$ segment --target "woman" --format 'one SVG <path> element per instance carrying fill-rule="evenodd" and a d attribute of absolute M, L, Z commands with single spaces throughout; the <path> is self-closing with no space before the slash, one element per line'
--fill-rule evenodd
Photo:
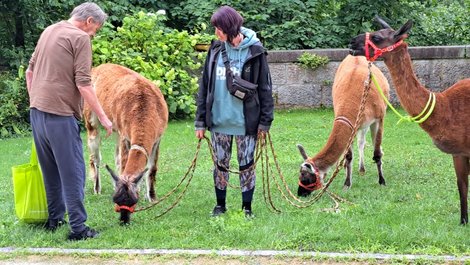
<path fill-rule="evenodd" d="M 212 15 L 211 23 L 215 28 L 215 33 L 218 39 L 211 44 L 204 66 L 202 81 L 199 87 L 195 125 L 197 138 L 203 138 L 206 129 L 210 130 L 212 143 L 216 158 L 213 173 L 217 203 L 212 212 L 212 216 L 217 216 L 226 212 L 226 189 L 229 176 L 228 170 L 232 151 L 233 138 L 237 147 L 237 156 L 240 172 L 240 182 L 242 193 L 242 209 L 247 217 L 252 217 L 252 202 L 256 179 L 255 172 L 252 168 L 257 138 L 257 134 L 269 131 L 273 118 L 273 103 L 271 78 L 266 58 L 267 53 L 257 37 L 255 31 L 242 27 L 243 18 L 237 11 L 228 6 L 222 6 Z M 257 87 L 248 94 L 243 93 L 243 99 L 233 95 L 228 91 L 233 89 L 232 81 L 237 75 Z M 224 64 L 223 52 L 228 63 Z M 226 67 L 230 69 L 228 73 Z"/>

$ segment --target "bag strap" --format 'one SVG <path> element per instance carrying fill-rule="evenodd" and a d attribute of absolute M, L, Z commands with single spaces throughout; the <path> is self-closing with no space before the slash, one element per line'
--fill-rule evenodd
<path fill-rule="evenodd" d="M 228 57 L 226 52 L 225 45 L 223 42 L 221 49 L 221 52 L 224 65 L 225 65 L 226 71 L 228 73 L 232 74 L 232 72 L 230 68 L 230 65 Z"/>
<path fill-rule="evenodd" d="M 221 51 L 223 62 L 225 66 L 226 70 L 226 79 L 228 88 L 230 89 L 232 88 L 233 78 L 233 74 L 230 68 L 230 65 L 228 57 L 226 51 L 225 47 L 225 43 L 222 43 Z"/>
<path fill-rule="evenodd" d="M 31 150 L 30 164 L 33 165 L 38 165 L 37 153 L 36 150 L 34 140 L 33 138 Z"/>

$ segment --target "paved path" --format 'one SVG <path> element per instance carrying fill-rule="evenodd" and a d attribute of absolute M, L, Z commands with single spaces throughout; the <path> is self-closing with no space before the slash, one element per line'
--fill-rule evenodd
<path fill-rule="evenodd" d="M 251 251 L 243 250 L 216 250 L 162 249 L 71 249 L 49 248 L 22 248 L 6 247 L 0 249 L 0 255 L 13 254 L 11 260 L 6 259 L 0 260 L 0 264 L 47 264 L 53 262 L 54 256 L 65 257 L 82 254 L 78 256 L 92 256 L 89 265 L 98 262 L 102 264 L 107 264 L 105 260 L 94 260 L 93 256 L 102 257 L 108 257 L 110 264 L 117 262 L 110 257 L 117 255 L 128 255 L 132 257 L 139 257 L 134 262 L 126 260 L 127 264 L 147 264 L 144 260 L 150 261 L 145 256 L 149 257 L 152 256 L 167 257 L 166 261 L 170 261 L 169 263 L 163 262 L 160 264 L 179 264 L 178 260 L 187 264 L 189 259 L 189 264 L 204 264 L 210 260 L 216 260 L 221 258 L 227 261 L 231 260 L 235 262 L 230 264 L 237 264 L 237 260 L 249 258 L 259 259 L 255 264 L 272 264 L 274 260 L 279 262 L 276 264 L 306 264 L 305 261 L 326 260 L 326 262 L 317 264 L 335 264 L 337 260 L 346 261 L 350 261 L 351 265 L 359 260 L 368 261 L 372 260 L 392 263 L 397 260 L 414 261 L 434 261 L 442 263 L 462 263 L 470 261 L 470 256 L 460 256 L 442 255 L 438 256 L 426 255 L 409 255 L 387 254 L 361 253 L 339 253 L 284 251 L 260 250 Z M 61 264 L 75 264 L 73 257 L 69 262 L 63 258 L 56 259 Z M 45 256 L 49 258 L 44 261 L 40 259 L 34 259 L 27 261 L 28 257 L 40 257 Z M 285 263 L 281 263 L 283 259 L 287 259 Z M 172 257 L 177 257 L 171 263 Z M 26 257 L 24 263 L 22 257 Z M 300 262 L 293 262 L 294 259 Z M 262 263 L 264 259 L 266 263 Z"/>

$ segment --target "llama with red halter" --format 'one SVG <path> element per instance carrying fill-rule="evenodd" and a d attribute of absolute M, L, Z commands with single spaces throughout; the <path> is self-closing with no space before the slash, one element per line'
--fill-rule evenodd
<path fill-rule="evenodd" d="M 92 78 L 98 99 L 107 115 L 113 123 L 114 129 L 118 135 L 118 140 L 115 151 L 115 163 L 120 172 L 119 176 L 106 165 L 107 169 L 112 177 L 115 190 L 113 200 L 116 205 L 116 211 L 120 212 L 120 219 L 123 224 L 129 224 L 130 216 L 139 199 L 139 185 L 142 179 L 146 179 L 147 189 L 146 198 L 150 201 L 156 201 L 155 184 L 160 142 L 168 122 L 168 112 L 167 105 L 161 92 L 152 82 L 132 70 L 116 64 L 103 64 L 93 69 Z M 101 159 L 100 150 L 99 121 L 89 107 L 85 106 L 84 115 L 90 153 L 90 174 L 94 182 L 94 193 L 101 193 L 99 170 Z"/>
<path fill-rule="evenodd" d="M 428 118 L 419 125 L 432 139 L 437 148 L 443 152 L 452 155 L 460 199 L 461 216 L 460 223 L 464 224 L 468 223 L 468 208 L 467 204 L 468 188 L 468 177 L 470 173 L 470 119 L 467 114 L 470 113 L 470 79 L 462 79 L 441 93 L 434 93 L 425 88 L 418 80 L 413 69 L 413 65 L 404 40 L 412 26 L 412 21 L 408 21 L 399 30 L 393 30 L 383 19 L 375 18 L 382 25 L 382 30 L 359 35 L 353 38 L 350 43 L 351 54 L 358 56 L 367 56 L 369 60 L 374 61 L 380 54 L 390 72 L 401 106 L 412 116 L 419 115 L 427 105 L 430 98 L 435 98 L 434 109 Z"/>
<path fill-rule="evenodd" d="M 363 57 L 356 57 L 349 55 L 341 62 L 336 72 L 332 91 L 334 114 L 333 128 L 327 142 L 319 153 L 310 159 L 302 146 L 297 145 L 304 161 L 300 168 L 298 196 L 307 196 L 313 191 L 321 188 L 325 176 L 329 169 L 339 161 L 342 155 L 346 153 L 345 165 L 346 171 L 346 178 L 344 184 L 345 190 L 352 186 L 352 166 L 353 152 L 351 146 L 347 151 L 349 138 L 355 131 L 354 126 L 358 117 L 364 89 L 364 83 L 369 77 L 369 69 L 367 60 Z M 373 159 L 377 165 L 379 180 L 379 184 L 385 185 L 382 169 L 382 157 L 383 153 L 381 147 L 383 131 L 383 124 L 387 106 L 372 82 L 368 97 L 365 103 L 362 119 L 358 122 L 357 139 L 359 154 L 359 170 L 360 174 L 365 174 L 364 159 L 364 153 L 366 132 L 370 129 L 374 150 Z M 384 93 L 388 98 L 389 85 L 387 80 L 383 74 L 376 66 L 372 65 L 370 69 L 375 76 Z"/>

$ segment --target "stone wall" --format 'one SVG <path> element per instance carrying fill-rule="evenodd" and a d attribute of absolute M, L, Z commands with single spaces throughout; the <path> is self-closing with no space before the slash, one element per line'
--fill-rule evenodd
<path fill-rule="evenodd" d="M 271 72 L 273 84 L 273 95 L 275 99 L 276 108 L 285 108 L 300 107 L 304 108 L 317 107 L 332 107 L 331 90 L 335 72 L 341 61 L 348 53 L 348 49 L 316 49 L 314 50 L 276 51 L 269 51 L 268 60 Z M 413 63 L 415 72 L 419 80 L 424 86 L 433 91 L 443 91 L 457 81 L 466 78 L 470 78 L 470 46 L 443 46 L 441 47 L 410 47 L 409 50 Z M 305 52 L 314 53 L 318 55 L 329 57 L 330 62 L 326 65 L 314 70 L 301 68 L 296 61 L 299 56 Z M 387 68 L 380 58 L 375 64 L 382 70 L 389 81 L 391 86 L 391 102 L 396 105 L 399 105 L 391 79 Z"/>

